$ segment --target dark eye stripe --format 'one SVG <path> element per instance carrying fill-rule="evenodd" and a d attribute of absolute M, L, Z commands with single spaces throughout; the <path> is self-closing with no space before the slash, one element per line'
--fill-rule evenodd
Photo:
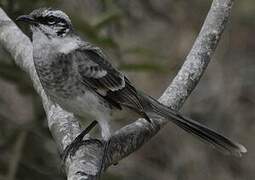
<path fill-rule="evenodd" d="M 64 19 L 53 16 L 47 16 L 45 17 L 40 17 L 36 18 L 38 22 L 40 22 L 42 24 L 48 25 L 61 24 L 59 25 L 65 27 L 68 26 L 66 21 Z"/>
<path fill-rule="evenodd" d="M 37 21 L 42 24 L 47 24 L 47 19 L 43 17 L 37 17 L 36 20 Z"/>

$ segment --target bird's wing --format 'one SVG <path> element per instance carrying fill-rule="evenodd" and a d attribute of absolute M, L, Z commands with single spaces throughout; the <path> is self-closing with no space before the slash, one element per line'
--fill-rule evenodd
<path fill-rule="evenodd" d="M 100 49 L 96 48 L 91 48 L 85 47 L 87 48 L 80 48 L 73 51 L 66 55 L 71 59 L 76 63 L 77 71 L 80 77 L 82 82 L 87 86 L 88 86 L 110 103 L 112 105 L 121 109 L 122 105 L 128 107 L 144 115 L 143 108 L 137 92 L 135 88 L 131 85 L 129 81 L 123 74 L 118 71 L 108 62 Z"/>

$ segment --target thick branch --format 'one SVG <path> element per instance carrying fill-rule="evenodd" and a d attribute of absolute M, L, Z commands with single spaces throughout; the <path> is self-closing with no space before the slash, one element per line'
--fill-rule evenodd
<path fill-rule="evenodd" d="M 5 49 L 9 52 L 15 61 L 15 62 L 20 68 L 28 73 L 33 83 L 34 87 L 40 96 L 41 96 L 44 108 L 47 115 L 48 123 L 49 128 L 58 146 L 61 153 L 65 147 L 72 142 L 75 138 L 81 131 L 78 121 L 73 117 L 73 115 L 67 112 L 62 109 L 57 105 L 53 104 L 47 97 L 41 85 L 35 69 L 33 61 L 32 48 L 32 44 L 29 38 L 21 32 L 21 31 L 12 21 L 5 13 L 0 7 L 0 42 Z M 73 180 L 85 175 L 76 174 L 78 172 L 85 172 L 88 167 L 83 165 L 83 161 L 89 162 L 87 157 L 82 153 L 76 153 L 75 157 L 66 163 L 66 169 L 68 178 Z M 98 171 L 96 165 L 93 172 L 90 167 L 88 174 L 96 174 Z"/>
<path fill-rule="evenodd" d="M 216 48 L 227 21 L 230 15 L 230 11 L 234 0 L 214 0 L 201 31 L 188 55 L 184 64 L 172 83 L 159 100 L 166 105 L 171 107 L 178 111 L 199 81 L 209 62 Z M 72 114 L 65 111 L 58 106 L 53 104 L 46 96 L 40 83 L 34 67 L 32 53 L 32 46 L 31 42 L 6 15 L 2 9 L 0 9 L 0 42 L 10 53 L 18 65 L 29 74 L 33 82 L 35 88 L 40 95 L 48 118 L 49 127 L 57 144 L 61 152 L 77 135 L 81 130 L 79 124 Z M 148 124 L 145 120 L 140 119 L 116 132 L 111 139 L 111 142 L 105 167 L 107 167 L 133 152 L 140 147 L 158 132 L 161 127 L 167 123 L 162 119 L 155 119 L 152 124 Z M 85 147 L 81 147 L 72 159 L 68 159 L 66 166 L 67 174 L 69 179 L 94 179 L 98 173 L 102 155 L 103 148 L 96 145 L 90 145 Z"/>

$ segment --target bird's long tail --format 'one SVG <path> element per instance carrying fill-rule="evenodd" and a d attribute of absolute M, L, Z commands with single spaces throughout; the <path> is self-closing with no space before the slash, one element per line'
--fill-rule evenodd
<path fill-rule="evenodd" d="M 170 109 L 151 97 L 146 95 L 142 97 L 147 99 L 146 101 L 150 100 L 150 104 L 146 103 L 147 109 L 149 105 L 150 110 L 148 111 L 154 111 L 152 112 L 156 114 L 169 120 L 189 133 L 190 133 L 198 137 L 202 140 L 208 143 L 213 147 L 219 150 L 225 154 L 228 154 L 237 156 L 241 156 L 242 154 L 247 152 L 246 148 L 242 145 L 238 143 L 232 141 L 226 137 L 203 125 L 189 118 L 183 116 L 177 112 Z"/>

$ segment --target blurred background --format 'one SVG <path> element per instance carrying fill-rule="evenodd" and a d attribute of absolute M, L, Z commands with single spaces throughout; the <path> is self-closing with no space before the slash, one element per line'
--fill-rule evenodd
<path fill-rule="evenodd" d="M 241 158 L 228 157 L 212 149 L 173 125 L 169 124 L 162 130 L 148 143 L 115 166 L 110 167 L 103 177 L 104 180 L 204 180 L 248 180 L 255 179 L 255 146 L 254 142 L 255 132 L 255 43 L 254 37 L 255 29 L 255 0 L 244 0 L 235 2 L 231 19 L 224 33 L 213 59 L 199 84 L 185 104 L 181 111 L 185 114 L 201 122 L 243 144 L 247 147 L 249 153 Z M 26 14 L 39 7 L 53 7 L 61 9 L 70 15 L 76 30 L 90 41 L 103 48 L 116 66 L 127 74 L 136 86 L 155 97 L 159 97 L 180 68 L 198 33 L 212 1 L 206 0 L 69 0 L 0 0 L 0 5 L 12 19 L 22 14 Z M 55 144 L 48 129 L 40 99 L 33 89 L 29 77 L 17 67 L 8 53 L 0 47 L 0 180 L 32 180 L 37 179 L 60 180 L 65 179 L 60 160 Z M 116 128 L 121 127 L 135 119 L 124 115 L 116 118 L 111 124 Z M 29 28 L 18 25 L 30 36 Z"/>

